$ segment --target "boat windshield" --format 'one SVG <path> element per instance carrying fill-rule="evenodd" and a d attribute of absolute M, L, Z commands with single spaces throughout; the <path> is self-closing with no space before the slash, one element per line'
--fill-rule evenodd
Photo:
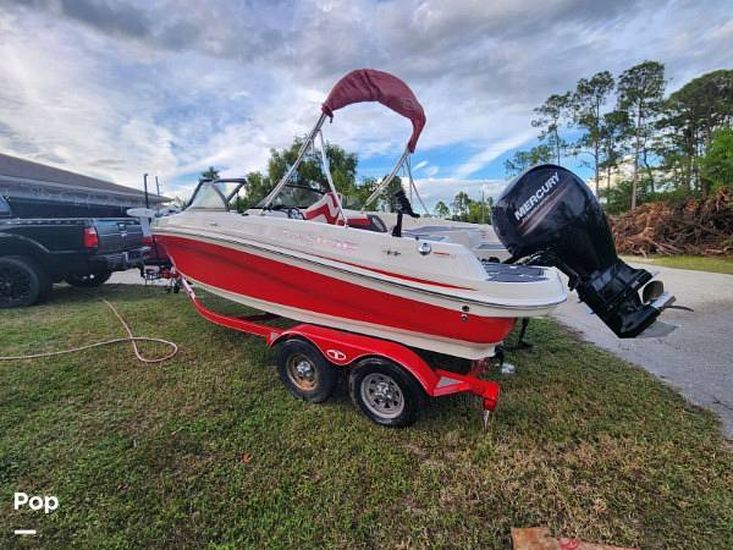
<path fill-rule="evenodd" d="M 272 201 L 271 208 L 283 207 L 290 208 L 306 208 L 319 201 L 328 190 L 317 182 L 310 181 L 301 183 L 289 183 L 283 187 L 281 191 Z M 258 208 L 263 208 L 264 199 L 258 204 Z"/>
<path fill-rule="evenodd" d="M 188 207 L 192 209 L 221 210 L 229 210 L 234 208 L 241 189 L 247 182 L 243 179 L 203 181 L 198 186 Z M 267 208 L 276 210 L 292 208 L 305 209 L 321 200 L 328 191 L 326 184 L 316 181 L 300 181 L 286 184 Z M 355 205 L 356 201 L 352 201 L 340 196 L 343 204 Z M 263 209 L 264 199 L 253 208 Z"/>
<path fill-rule="evenodd" d="M 269 207 L 273 209 L 290 208 L 306 209 L 321 200 L 329 191 L 328 187 L 326 183 L 312 180 L 308 181 L 299 180 L 301 181 L 290 182 L 285 185 L 272 201 Z M 356 205 L 356 201 L 339 194 L 341 200 L 345 207 L 349 208 Z M 263 208 L 265 198 L 258 203 L 257 208 Z"/>
<path fill-rule="evenodd" d="M 231 202 L 245 182 L 242 180 L 215 180 L 213 181 L 204 181 L 200 183 L 190 203 L 189 208 L 199 209 L 220 210 L 228 210 Z"/>

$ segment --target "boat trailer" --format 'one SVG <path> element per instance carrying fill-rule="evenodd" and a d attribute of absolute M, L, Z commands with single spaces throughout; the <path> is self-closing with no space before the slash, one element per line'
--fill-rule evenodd
<path fill-rule="evenodd" d="M 377 424 L 396 427 L 408 426 L 415 421 L 424 397 L 439 397 L 463 393 L 473 394 L 480 398 L 483 411 L 483 423 L 486 428 L 491 413 L 497 406 L 500 389 L 496 382 L 479 378 L 489 367 L 491 358 L 472 361 L 470 369 L 464 374 L 433 367 L 412 349 L 396 342 L 316 325 L 304 323 L 288 328 L 273 326 L 265 323 L 280 317 L 269 313 L 235 317 L 221 314 L 204 306 L 187 280 L 179 274 L 178 279 L 199 314 L 214 324 L 264 338 L 269 347 L 278 349 L 278 369 L 281 380 L 289 391 L 297 397 L 316 404 L 330 398 L 336 384 L 340 368 L 349 368 L 349 392 L 354 403 L 364 414 Z M 495 356 L 501 357 L 500 350 Z"/>

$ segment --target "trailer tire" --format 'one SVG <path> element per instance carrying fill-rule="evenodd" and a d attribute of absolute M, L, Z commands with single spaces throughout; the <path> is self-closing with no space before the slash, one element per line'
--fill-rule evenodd
<path fill-rule="evenodd" d="M 317 348 L 308 342 L 297 338 L 291 338 L 279 345 L 277 360 L 279 377 L 289 392 L 296 397 L 312 403 L 320 403 L 325 401 L 333 394 L 338 378 L 338 372 L 334 366 L 327 361 Z"/>
<path fill-rule="evenodd" d="M 6 256 L 0 258 L 0 309 L 20 307 L 26 307 L 45 300 L 50 293 L 51 281 L 45 271 L 31 258 L 20 256 Z"/>
<path fill-rule="evenodd" d="M 81 275 L 75 274 L 70 274 L 65 278 L 66 282 L 72 286 L 82 288 L 92 288 L 100 286 L 106 282 L 111 276 L 113 272 L 106 270 L 105 271 L 90 273 Z"/>
<path fill-rule="evenodd" d="M 359 362 L 351 371 L 349 379 L 349 392 L 354 405 L 359 409 L 371 420 L 380 425 L 390 427 L 405 427 L 414 423 L 417 417 L 423 401 L 424 391 L 415 378 L 403 368 L 388 360 L 381 358 L 368 358 Z"/>

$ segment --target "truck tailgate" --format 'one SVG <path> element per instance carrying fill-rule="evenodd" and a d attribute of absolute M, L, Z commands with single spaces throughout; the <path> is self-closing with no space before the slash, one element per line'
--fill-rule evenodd
<path fill-rule="evenodd" d="M 125 251 L 137 248 L 143 246 L 143 234 L 141 226 L 137 220 L 120 218 L 121 219 L 94 219 L 93 222 L 98 234 L 99 241 L 98 254 L 111 253 Z"/>

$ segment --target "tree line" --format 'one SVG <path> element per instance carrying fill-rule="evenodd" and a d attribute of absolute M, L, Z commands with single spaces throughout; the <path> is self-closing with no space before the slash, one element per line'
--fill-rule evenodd
<path fill-rule="evenodd" d="M 366 200 L 376 188 L 379 182 L 377 178 L 370 177 L 357 179 L 358 154 L 346 151 L 336 144 L 326 143 L 326 154 L 335 189 L 343 196 L 346 208 L 361 208 Z M 295 162 L 304 138 L 297 137 L 290 146 L 282 149 L 272 149 L 265 172 L 253 171 L 245 174 L 248 184 L 242 195 L 237 198 L 237 207 L 244 210 L 257 206 L 275 186 Z M 327 192 L 326 179 L 318 153 L 310 149 L 293 177 L 293 183 L 318 188 Z M 371 206 L 374 210 L 393 211 L 395 207 L 394 193 L 402 187 L 401 178 L 395 177 Z M 215 179 L 219 177 L 219 171 L 214 167 L 210 167 L 200 175 L 204 179 Z M 299 189 L 295 188 L 291 192 L 297 193 Z"/>
<path fill-rule="evenodd" d="M 639 203 L 671 196 L 709 195 L 716 188 L 733 185 L 733 70 L 717 70 L 695 78 L 673 93 L 666 95 L 667 80 L 663 63 L 645 60 L 615 76 L 606 70 L 579 80 L 573 90 L 551 95 L 535 110 L 531 125 L 539 130 L 539 145 L 519 152 L 505 162 L 506 175 L 512 176 L 535 164 L 549 162 L 560 164 L 568 157 L 582 157 L 581 161 L 593 169 L 596 195 L 605 199 L 607 209 L 617 211 L 635 208 Z M 630 160 L 631 176 L 612 186 L 613 173 Z M 605 179 L 605 190 L 600 186 Z"/>
<path fill-rule="evenodd" d="M 464 191 L 459 191 L 454 197 L 449 206 L 443 201 L 437 201 L 434 210 L 434 215 L 441 218 L 472 223 L 491 223 L 491 212 L 494 202 L 493 197 L 490 196 L 486 197 L 482 192 L 482 197 L 477 200 L 472 198 Z"/>
<path fill-rule="evenodd" d="M 344 196 L 346 208 L 360 209 L 379 183 L 377 178 L 369 177 L 357 179 L 358 155 L 346 151 L 338 145 L 326 143 L 326 154 L 336 190 Z M 298 153 L 303 142 L 303 138 L 295 138 L 291 146 L 281 149 L 271 149 L 267 169 L 263 172 L 257 171 L 249 172 L 244 176 L 248 182 L 245 190 L 236 200 L 238 210 L 244 210 L 257 206 L 280 180 L 297 158 Z M 474 223 L 490 223 L 493 200 L 490 196 L 474 201 L 465 191 L 459 191 L 449 206 L 443 201 L 439 201 L 430 214 L 438 217 Z M 294 176 L 293 182 L 319 186 L 324 190 L 326 179 L 320 159 L 315 152 L 309 151 Z M 391 212 L 395 210 L 396 204 L 394 193 L 402 188 L 402 179 L 397 175 L 369 208 L 374 210 Z M 219 170 L 212 166 L 201 173 L 200 178 L 210 180 L 219 178 Z M 418 212 L 417 205 L 413 205 Z"/>
<path fill-rule="evenodd" d="M 539 145 L 517 152 L 504 163 L 507 176 L 515 176 L 532 165 L 549 162 L 561 164 L 570 157 L 578 158 L 593 170 L 595 193 L 603 200 L 608 211 L 617 212 L 636 207 L 640 203 L 672 197 L 707 196 L 717 188 L 733 186 L 733 70 L 717 70 L 695 78 L 671 94 L 666 94 L 667 81 L 663 64 L 656 61 L 644 61 L 616 75 L 603 71 L 579 80 L 573 90 L 551 95 L 534 112 L 531 125 L 538 129 Z M 360 208 L 379 182 L 377 178 L 357 178 L 358 156 L 328 142 L 326 152 L 336 189 L 347 199 L 347 207 Z M 240 208 L 255 207 L 278 182 L 297 157 L 304 138 L 296 138 L 290 146 L 279 150 L 272 149 L 266 171 L 245 174 L 249 184 L 244 195 L 238 198 Z M 459 191 L 450 203 L 438 201 L 433 211 L 434 216 L 475 223 L 490 223 L 493 198 L 472 199 L 465 191 Z M 296 173 L 296 181 L 325 183 L 325 178 L 316 152 L 310 151 Z M 370 209 L 394 211 L 394 194 L 401 186 L 401 178 L 395 178 Z M 620 170 L 622 165 L 631 163 L 631 175 L 625 178 Z M 202 177 L 219 176 L 212 166 Z"/>

